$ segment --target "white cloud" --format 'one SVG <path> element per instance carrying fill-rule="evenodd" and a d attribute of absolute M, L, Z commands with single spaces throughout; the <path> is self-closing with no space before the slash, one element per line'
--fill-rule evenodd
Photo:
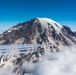
<path fill-rule="evenodd" d="M 43 58 L 43 60 L 34 65 L 34 69 L 33 70 L 32 75 L 76 75 L 76 52 L 75 48 L 69 48 L 65 50 L 57 53 L 52 53 L 54 54 L 50 53 L 52 54 L 46 54 Z"/>
<path fill-rule="evenodd" d="M 70 48 L 66 48 L 65 50 L 55 53 L 48 53 L 50 54 L 47 53 L 43 56 L 41 61 L 36 63 L 29 63 L 25 61 L 22 66 L 23 69 L 29 72 L 30 73 L 24 74 L 26 75 L 76 75 L 76 48 L 74 47 L 68 47 Z M 0 75 L 15 75 L 17 74 L 13 74 L 13 65 L 9 65 L 10 63 L 6 66 L 6 69 L 2 68 L 1 70 L 0 68 Z M 9 69 L 10 66 L 10 71 Z"/>

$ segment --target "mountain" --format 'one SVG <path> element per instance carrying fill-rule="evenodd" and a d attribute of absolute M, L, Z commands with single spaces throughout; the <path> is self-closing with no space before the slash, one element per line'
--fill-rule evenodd
<path fill-rule="evenodd" d="M 76 34 L 73 32 L 72 32 L 70 28 L 66 26 L 63 26 L 56 22 L 51 19 L 45 18 L 35 18 L 31 20 L 26 22 L 20 23 L 17 25 L 9 29 L 3 33 L 0 37 L 0 44 L 26 44 L 24 43 L 29 44 L 38 44 L 49 43 L 53 43 L 54 45 L 61 46 L 65 46 L 76 45 Z"/>
<path fill-rule="evenodd" d="M 74 31 L 75 36 L 76 35 L 76 31 Z"/>
<path fill-rule="evenodd" d="M 60 48 L 67 47 L 74 45 L 72 46 L 76 45 L 76 33 L 72 31 L 71 30 L 69 27 L 62 25 L 60 25 L 60 24 L 56 22 L 51 19 L 47 18 L 33 18 L 35 19 L 30 19 L 32 20 L 25 22 L 17 24 L 19 25 L 14 26 L 6 31 L 2 34 L 0 36 L 0 44 L 4 45 L 9 44 L 36 44 L 45 45 L 48 50 L 49 47 L 50 51 L 48 51 L 49 53 L 58 52 L 62 49 L 59 48 L 62 47 Z M 5 55 L 0 56 L 0 70 L 3 69 L 1 70 L 6 70 L 6 71 L 10 69 L 11 69 L 14 74 L 12 75 L 32 75 L 31 73 L 32 71 L 28 69 L 27 65 L 26 68 L 27 66 L 26 70 L 24 67 L 23 69 L 23 64 L 27 64 L 27 63 L 29 64 L 30 62 L 30 67 L 28 68 L 31 68 L 31 64 L 33 64 L 33 65 L 38 62 L 42 60 L 42 56 L 45 54 L 44 51 L 43 52 L 39 50 L 43 50 L 44 50 L 43 46 L 42 48 L 39 47 L 37 52 L 30 52 L 26 54 L 25 53 L 19 54 L 12 54 L 12 53 Z M 13 52 L 16 53 L 16 51 Z M 10 67 L 12 68 L 9 68 Z"/>

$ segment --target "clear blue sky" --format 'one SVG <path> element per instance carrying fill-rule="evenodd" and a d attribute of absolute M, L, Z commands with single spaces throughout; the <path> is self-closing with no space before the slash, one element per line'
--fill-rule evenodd
<path fill-rule="evenodd" d="M 0 33 L 5 30 L 6 30 L 14 25 L 18 24 L 17 23 L 26 21 L 36 17 L 43 17 L 50 18 L 60 23 L 61 24 L 71 27 L 72 30 L 76 30 L 76 0 L 0 0 Z"/>

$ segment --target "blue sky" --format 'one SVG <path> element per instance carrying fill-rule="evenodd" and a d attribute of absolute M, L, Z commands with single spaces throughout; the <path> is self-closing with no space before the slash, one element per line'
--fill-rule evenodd
<path fill-rule="evenodd" d="M 0 0 L 0 33 L 5 30 L 6 30 L 14 25 L 18 24 L 17 23 L 26 21 L 36 17 L 43 17 L 50 18 L 60 23 L 61 24 L 71 27 L 72 30 L 76 30 L 76 0 Z"/>

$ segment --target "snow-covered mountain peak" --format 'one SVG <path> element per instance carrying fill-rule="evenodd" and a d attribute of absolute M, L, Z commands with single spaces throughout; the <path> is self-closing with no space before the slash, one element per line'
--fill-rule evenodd
<path fill-rule="evenodd" d="M 36 18 L 38 17 L 35 18 L 30 20 L 26 22 L 20 23 L 4 32 L 0 38 L 0 44 L 22 44 L 26 43 L 27 44 L 40 44 L 49 43 L 53 43 L 54 45 L 61 46 L 68 46 L 73 45 L 75 44 L 76 46 L 76 34 L 70 30 L 70 28 L 66 26 L 63 26 L 56 22 L 51 19 L 47 18 Z"/>
<path fill-rule="evenodd" d="M 37 18 L 41 23 L 41 24 L 46 26 L 47 27 L 48 27 L 48 23 L 51 27 L 52 25 L 57 32 L 61 32 L 61 30 L 63 27 L 63 26 L 51 19 L 47 18 Z"/>
<path fill-rule="evenodd" d="M 47 18 L 42 18 L 45 20 L 49 23 L 53 23 L 58 25 L 57 26 L 61 29 L 62 27 L 63 29 L 63 26 L 51 19 Z M 52 25 L 55 26 L 56 26 L 56 25 Z"/>

